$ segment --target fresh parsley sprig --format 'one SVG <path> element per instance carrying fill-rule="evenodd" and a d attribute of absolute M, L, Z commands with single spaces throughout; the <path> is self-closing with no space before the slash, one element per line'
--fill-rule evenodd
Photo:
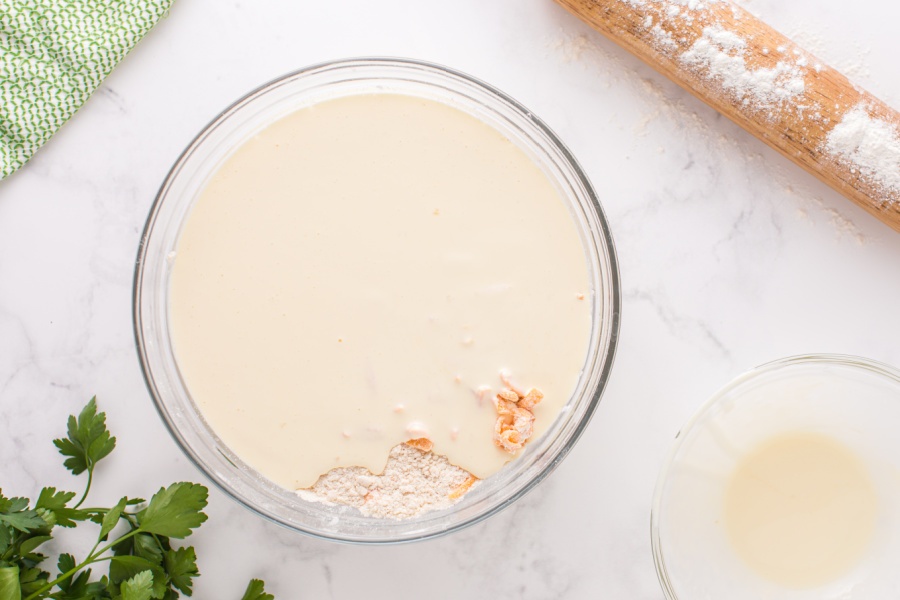
<path fill-rule="evenodd" d="M 65 458 L 64 465 L 75 475 L 88 472 L 85 490 L 76 503 L 71 504 L 77 494 L 50 487 L 43 488 L 33 506 L 27 498 L 6 498 L 0 490 L 0 600 L 171 600 L 192 595 L 193 579 L 199 575 L 194 547 L 173 547 L 171 540 L 185 539 L 206 520 L 207 488 L 196 483 L 180 482 L 161 489 L 147 502 L 140 498 L 122 497 L 112 508 L 82 508 L 90 490 L 96 465 L 113 451 L 116 441 L 106 428 L 106 414 L 97 412 L 96 399 L 92 398 L 78 416 L 69 416 L 67 437 L 52 441 Z M 87 521 L 99 525 L 97 542 L 81 561 L 66 552 L 59 556 L 56 576 L 41 568 L 47 557 L 37 550 L 52 538 L 56 527 L 70 528 Z M 242 600 L 274 600 L 273 595 L 265 593 L 263 581 L 254 579 L 250 581 Z M 107 573 L 96 579 L 92 578 L 92 568 L 106 562 Z"/>
<path fill-rule="evenodd" d="M 68 417 L 68 438 L 53 440 L 54 444 L 62 455 L 68 457 L 63 464 L 76 476 L 87 470 L 88 479 L 84 493 L 74 508 L 77 509 L 85 500 L 90 490 L 93 478 L 93 473 L 96 463 L 110 454 L 115 447 L 116 438 L 111 436 L 106 427 L 105 418 L 105 413 L 96 414 L 96 396 L 88 402 L 77 419 L 73 414 Z"/>

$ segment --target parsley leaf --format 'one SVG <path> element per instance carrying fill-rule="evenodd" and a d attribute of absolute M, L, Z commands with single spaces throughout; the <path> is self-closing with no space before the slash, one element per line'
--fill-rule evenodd
<path fill-rule="evenodd" d="M 21 554 L 26 556 L 30 554 L 40 545 L 52 539 L 48 534 L 44 536 L 36 536 L 25 539 L 19 546 L 19 551 Z"/>
<path fill-rule="evenodd" d="M 20 567 L 19 581 L 21 594 L 29 594 L 42 588 L 47 582 L 49 578 L 49 573 L 43 571 L 36 567 L 24 568 Z"/>
<path fill-rule="evenodd" d="M 10 512 L 19 511 L 28 507 L 28 499 L 14 497 L 12 498 L 7 498 L 0 493 L 0 512 Z"/>
<path fill-rule="evenodd" d="M 274 596 L 265 592 L 264 587 L 264 582 L 258 579 L 252 579 L 249 583 L 247 588 L 241 600 L 274 600 Z"/>
<path fill-rule="evenodd" d="M 0 514 L 0 522 L 3 522 L 20 531 L 28 533 L 30 531 L 44 527 L 46 523 L 42 517 L 34 510 L 25 510 L 7 514 Z"/>
<path fill-rule="evenodd" d="M 65 573 L 72 569 L 74 569 L 77 564 L 73 555 L 66 553 L 64 553 L 59 555 L 57 567 L 60 573 Z M 67 591 L 71 587 L 74 582 L 68 578 L 59 582 L 59 586 L 63 591 Z"/>
<path fill-rule="evenodd" d="M 163 560 L 163 551 L 169 549 L 168 539 L 163 535 L 156 539 L 151 534 L 138 534 L 133 538 L 133 554 L 139 556 L 157 564 L 161 564 Z M 159 544 L 163 545 L 162 549 Z M 159 538 L 159 543 L 156 542 Z"/>
<path fill-rule="evenodd" d="M 122 600 L 151 600 L 152 596 L 153 576 L 151 571 L 147 570 L 137 574 L 122 583 L 120 590 Z"/>
<path fill-rule="evenodd" d="M 68 437 L 52 441 L 63 455 L 69 457 L 63 464 L 76 475 L 80 474 L 86 470 L 93 470 L 94 465 L 112 452 L 116 443 L 116 438 L 111 436 L 106 427 L 106 413 L 97 413 L 96 404 L 96 396 L 88 402 L 77 418 L 73 415 L 68 418 Z"/>
<path fill-rule="evenodd" d="M 114 584 L 119 584 L 143 572 L 150 572 L 152 580 L 151 585 L 152 598 L 162 598 L 166 591 L 168 578 L 165 571 L 159 566 L 150 562 L 145 559 L 133 556 L 113 556 L 110 562 L 109 579 Z"/>
<path fill-rule="evenodd" d="M 19 566 L 8 566 L 6 567 L 0 567 L 0 599 L 5 600 L 21 600 L 21 589 L 19 581 Z"/>
<path fill-rule="evenodd" d="M 64 594 L 50 596 L 55 599 L 58 595 L 61 600 L 98 600 L 109 597 L 103 594 L 107 587 L 107 581 L 104 576 L 99 582 L 90 582 L 92 569 L 84 569 L 71 578 L 66 578 L 58 581 L 57 585 Z M 66 573 L 77 566 L 75 559 L 71 554 L 63 554 L 59 556 L 58 568 L 61 573 Z"/>
<path fill-rule="evenodd" d="M 69 416 L 67 437 L 53 442 L 66 459 L 64 464 L 75 475 L 88 471 L 86 489 L 77 503 L 71 506 L 75 493 L 44 486 L 32 508 L 26 498 L 0 496 L 0 600 L 177 600 L 179 592 L 187 596 L 192 594 L 193 579 L 199 575 L 194 547 L 172 549 L 170 538 L 184 538 L 208 519 L 202 510 L 207 506 L 208 490 L 203 485 L 181 482 L 160 489 L 142 511 L 128 512 L 129 508 L 144 503 L 143 499 L 123 497 L 111 508 L 79 509 L 90 491 L 95 465 L 114 449 L 116 441 L 106 428 L 106 415 L 97 411 L 96 400 L 92 398 L 78 416 Z M 88 519 L 100 525 L 96 543 L 80 563 L 71 554 L 61 553 L 57 564 L 58 574 L 53 578 L 37 566 L 47 558 L 36 550 L 51 540 L 54 526 L 73 527 Z M 265 592 L 261 581 L 253 580 L 245 592 L 245 600 L 275 600 Z M 109 573 L 92 581 L 92 565 L 97 565 L 108 562 Z M 120 523 L 122 534 L 115 538 Z"/>
<path fill-rule="evenodd" d="M 6 525 L 24 533 L 29 533 L 34 530 L 43 528 L 47 526 L 47 522 L 38 514 L 36 510 L 28 509 L 28 499 L 15 497 L 11 498 L 5 498 L 0 493 L 0 526 Z"/>
<path fill-rule="evenodd" d="M 168 488 L 161 488 L 151 499 L 148 507 L 138 513 L 137 516 L 141 531 L 174 538 L 181 539 L 190 535 L 192 530 L 207 520 L 207 515 L 200 511 L 207 506 L 208 490 L 202 485 L 184 482 L 171 484 Z"/>
<path fill-rule="evenodd" d="M 46 487 L 42 489 L 36 502 L 36 507 L 51 510 L 58 510 L 66 507 L 67 503 L 77 494 L 73 492 L 60 491 L 58 493 L 55 487 Z"/>
<path fill-rule="evenodd" d="M 8 526 L 4 525 L 0 525 L 0 554 L 5 553 L 9 546 L 12 540 L 11 530 Z"/>
<path fill-rule="evenodd" d="M 76 495 L 74 492 L 58 491 L 53 487 L 45 487 L 41 491 L 35 505 L 36 508 L 39 512 L 44 511 L 52 513 L 52 517 L 46 514 L 40 515 L 45 519 L 63 527 L 75 527 L 75 521 L 83 521 L 88 519 L 89 515 L 83 511 L 66 507 L 67 505 Z"/>
<path fill-rule="evenodd" d="M 193 547 L 188 547 L 167 551 L 164 556 L 164 562 L 166 571 L 170 578 L 172 585 L 187 596 L 192 596 L 192 579 L 200 575 L 196 562 L 196 555 Z"/>
<path fill-rule="evenodd" d="M 132 555 L 144 558 L 156 564 L 162 564 L 163 560 L 163 551 L 169 549 L 168 539 L 164 536 L 154 536 L 150 534 L 142 533 L 138 533 L 132 537 L 124 540 L 113 547 L 113 551 L 115 555 Z"/>
<path fill-rule="evenodd" d="M 127 503 L 127 497 L 122 497 L 120 501 L 105 514 L 101 523 L 101 529 L 99 535 L 100 540 L 105 540 L 110 532 L 114 529 L 118 522 Z"/>

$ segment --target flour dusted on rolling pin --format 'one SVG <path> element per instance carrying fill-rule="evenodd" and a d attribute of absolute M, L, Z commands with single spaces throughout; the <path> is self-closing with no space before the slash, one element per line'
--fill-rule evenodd
<path fill-rule="evenodd" d="M 703 36 L 694 43 L 689 50 L 681 54 L 679 58 L 685 64 L 693 68 L 698 68 L 720 84 L 725 91 L 757 109 L 768 109 L 779 106 L 803 93 L 805 89 L 804 77 L 807 61 L 804 56 L 796 60 L 780 61 L 772 68 L 749 68 L 743 55 L 747 43 L 734 33 L 718 27 L 708 27 L 703 29 Z"/>
<path fill-rule="evenodd" d="M 730 0 L 555 0 L 557 2 L 791 160 L 900 232 L 900 112 L 852 84 L 848 79 Z"/>
<path fill-rule="evenodd" d="M 888 196 L 893 196 L 895 203 L 900 195 L 900 129 L 887 121 L 870 116 L 864 105 L 857 105 L 845 115 L 843 119 L 829 133 L 826 142 L 825 149 L 839 161 L 844 162 L 852 171 L 858 171 L 861 177 L 868 179 L 872 185 L 882 187 Z"/>
<path fill-rule="evenodd" d="M 763 49 L 763 55 L 773 54 L 781 58 L 771 67 L 750 67 L 747 58 L 747 40 L 736 31 L 726 30 L 719 22 L 703 27 L 702 35 L 693 42 L 687 50 L 681 50 L 676 40 L 684 27 L 693 25 L 700 11 L 704 11 L 716 1 L 704 2 L 700 0 L 659 0 L 651 3 L 644 0 L 620 0 L 628 4 L 644 8 L 657 7 L 657 18 L 649 14 L 642 24 L 649 29 L 659 51 L 670 56 L 695 73 L 720 86 L 723 92 L 739 102 L 743 108 L 752 111 L 767 111 L 771 117 L 777 110 L 802 112 L 812 110 L 812 118 L 822 124 L 826 121 L 817 102 L 804 102 L 802 96 L 806 89 L 805 79 L 810 67 L 810 57 L 802 50 L 784 45 Z M 865 104 L 857 104 L 845 113 L 842 120 L 832 128 L 820 150 L 883 193 L 888 202 L 900 202 L 900 129 L 886 120 L 870 116 Z M 815 63 L 811 68 L 820 73 L 823 66 Z"/>
<path fill-rule="evenodd" d="M 799 49 L 782 46 L 764 50 L 764 54 L 779 58 L 771 67 L 752 65 L 747 56 L 748 42 L 740 32 L 727 29 L 719 22 L 710 19 L 709 7 L 716 1 L 686 0 L 619 0 L 649 13 L 642 23 L 649 32 L 657 50 L 696 74 L 714 84 L 746 110 L 767 113 L 769 117 L 774 116 L 776 110 L 805 110 L 811 107 L 804 104 L 792 104 L 806 89 L 805 79 L 810 63 L 809 57 Z M 699 20 L 703 24 L 702 35 L 685 49 L 690 30 Z"/>

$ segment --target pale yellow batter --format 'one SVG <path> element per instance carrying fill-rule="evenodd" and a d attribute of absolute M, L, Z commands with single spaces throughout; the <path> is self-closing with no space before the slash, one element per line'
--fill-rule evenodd
<path fill-rule="evenodd" d="M 214 430 L 237 455 L 270 479 L 288 488 L 308 487 L 333 467 L 358 465 L 380 473 L 393 446 L 413 437 L 428 437 L 451 462 L 483 478 L 498 471 L 512 457 L 492 443 L 495 408 L 475 394 L 480 385 L 500 389 L 499 370 L 508 369 L 518 385 L 539 387 L 546 397 L 536 409 L 536 435 L 548 428 L 574 389 L 585 359 L 590 329 L 590 294 L 587 264 L 573 218 L 546 175 L 518 147 L 475 117 L 436 102 L 395 94 L 372 94 L 333 100 L 294 113 L 268 127 L 235 152 L 209 182 L 189 216 L 178 244 L 171 282 L 171 330 L 179 366 L 192 396 Z"/>

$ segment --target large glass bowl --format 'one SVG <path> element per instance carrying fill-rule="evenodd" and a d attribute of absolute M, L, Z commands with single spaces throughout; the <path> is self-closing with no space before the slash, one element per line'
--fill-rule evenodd
<path fill-rule="evenodd" d="M 651 517 L 652 547 L 659 579 L 667 600 L 725 599 L 732 600 L 880 600 L 897 597 L 900 589 L 900 461 L 900 370 L 860 357 L 821 354 L 792 357 L 768 363 L 741 375 L 717 393 L 680 432 L 658 481 Z M 816 587 L 790 589 L 758 576 L 734 552 L 724 530 L 724 499 L 727 483 L 740 460 L 771 437 L 799 431 L 823 434 L 841 443 L 859 456 L 871 476 L 879 501 L 874 538 L 858 563 L 832 580 Z"/>
<path fill-rule="evenodd" d="M 284 526 L 319 537 L 357 543 L 388 543 L 418 540 L 440 535 L 479 521 L 511 504 L 549 474 L 570 450 L 590 420 L 606 384 L 613 360 L 619 325 L 620 295 L 617 263 L 609 228 L 592 186 L 571 154 L 545 124 L 507 95 L 471 77 L 440 66 L 409 60 L 369 58 L 332 62 L 297 71 L 269 83 L 245 96 L 216 117 L 182 153 L 164 182 L 149 215 L 138 254 L 134 288 L 134 322 L 137 345 L 147 385 L 161 415 L 176 441 L 201 470 L 218 486 L 248 508 Z M 294 493 L 265 479 L 223 444 L 198 411 L 179 372 L 172 347 L 168 304 L 171 261 L 184 223 L 197 196 L 224 160 L 245 140 L 286 114 L 328 99 L 368 93 L 397 93 L 435 100 L 464 111 L 489 124 L 525 151 L 545 172 L 567 204 L 580 235 L 590 273 L 592 322 L 589 347 L 576 389 L 551 428 L 506 467 L 471 490 L 454 507 L 405 520 L 378 519 L 362 516 L 354 509 L 304 501 Z"/>

